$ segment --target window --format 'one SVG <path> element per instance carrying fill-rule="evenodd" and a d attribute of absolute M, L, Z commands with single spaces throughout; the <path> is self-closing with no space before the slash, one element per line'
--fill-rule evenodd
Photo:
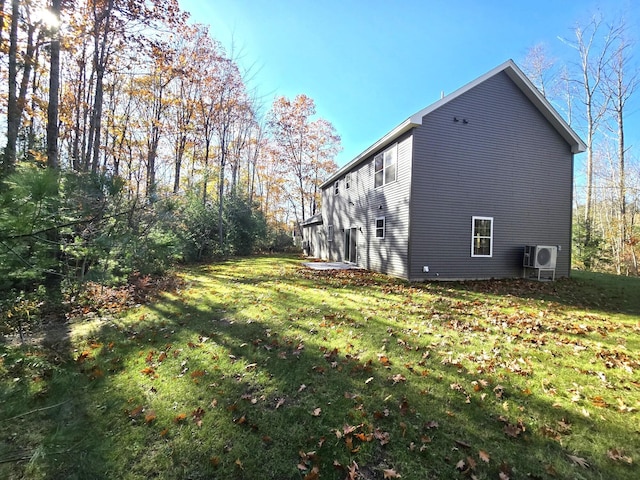
<path fill-rule="evenodd" d="M 350 188 L 351 178 L 351 174 L 349 173 L 347 173 L 345 177 L 345 189 L 349 189 Z"/>
<path fill-rule="evenodd" d="M 376 219 L 375 228 L 375 234 L 376 238 L 385 238 L 385 217 L 380 217 Z"/>
<path fill-rule="evenodd" d="M 336 180 L 334 183 L 334 194 L 337 195 L 339 194 L 339 180 Z"/>
<path fill-rule="evenodd" d="M 397 143 L 390 148 L 379 154 L 374 157 L 374 185 L 376 188 L 395 181 L 396 180 L 397 160 Z"/>
<path fill-rule="evenodd" d="M 472 219 L 472 236 L 471 257 L 492 257 L 493 237 L 493 217 L 478 217 L 474 216 Z"/>
<path fill-rule="evenodd" d="M 328 225 L 327 232 L 327 241 L 330 242 L 334 241 L 334 226 L 332 225 Z"/>

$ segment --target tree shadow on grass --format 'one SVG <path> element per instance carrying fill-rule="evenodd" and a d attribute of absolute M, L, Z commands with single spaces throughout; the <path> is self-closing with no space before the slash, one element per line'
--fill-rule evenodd
<path fill-rule="evenodd" d="M 444 328 L 429 333 L 419 321 L 406 332 L 401 318 L 363 314 L 364 307 L 349 299 L 357 288 L 366 289 L 372 302 L 403 294 L 404 288 L 430 292 L 450 303 L 478 299 L 448 285 L 407 286 L 403 282 L 360 276 L 352 283 L 330 276 L 258 274 L 253 279 L 250 269 L 222 275 L 218 266 L 211 270 L 204 267 L 193 276 L 182 294 L 169 294 L 124 318 L 105 323 L 68 351 L 63 376 L 47 401 L 67 400 L 64 412 L 43 412 L 42 423 L 49 432 L 42 455 L 31 464 L 41 478 L 247 478 L 300 479 L 317 466 L 323 478 L 343 479 L 356 462 L 362 478 L 380 478 L 384 469 L 395 469 L 404 479 L 457 477 L 456 464 L 479 478 L 496 478 L 500 472 L 540 478 L 578 474 L 591 479 L 606 474 L 620 478 L 632 478 L 626 467 L 572 448 L 571 434 L 599 436 L 604 442 L 627 433 L 620 425 L 604 426 L 596 416 L 586 417 L 566 408 L 553 397 L 527 391 L 526 385 L 545 381 L 544 374 L 534 372 L 529 378 L 501 370 L 484 374 L 449 360 L 442 352 L 457 346 L 442 344 Z M 217 281 L 242 291 L 242 295 L 217 296 Z M 572 464 L 568 455 L 586 459 L 591 469 Z M 482 449 L 491 458 L 487 464 L 477 456 Z M 243 309 L 252 304 L 251 316 Z"/>

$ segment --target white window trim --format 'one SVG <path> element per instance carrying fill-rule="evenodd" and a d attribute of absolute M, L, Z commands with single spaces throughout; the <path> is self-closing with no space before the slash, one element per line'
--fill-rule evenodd
<path fill-rule="evenodd" d="M 350 188 L 351 180 L 351 173 L 347 173 L 345 176 L 345 189 L 349 189 Z"/>
<path fill-rule="evenodd" d="M 334 194 L 337 195 L 339 194 L 339 180 L 336 180 L 334 183 Z"/>
<path fill-rule="evenodd" d="M 393 183 L 397 181 L 398 171 L 398 144 L 396 143 L 373 157 L 373 170 L 374 188 L 380 188 L 390 183 Z M 387 166 L 385 160 L 385 155 L 393 150 L 395 170 L 395 174 L 394 179 L 388 182 L 386 180 L 386 174 Z M 377 172 L 375 166 L 376 158 L 382 157 L 382 183 L 376 187 L 375 183 L 375 177 Z"/>
<path fill-rule="evenodd" d="M 329 242 L 333 242 L 334 240 L 334 226 L 332 225 L 328 225 L 327 230 L 327 241 Z"/>
<path fill-rule="evenodd" d="M 375 220 L 374 228 L 374 232 L 375 238 L 380 239 L 384 239 L 386 236 L 386 219 L 383 215 L 382 217 L 377 217 Z M 382 225 L 382 235 L 380 238 L 377 234 L 378 230 L 379 229 L 377 225 L 379 220 L 382 220 L 383 224 Z"/>
<path fill-rule="evenodd" d="M 493 251 L 494 239 L 493 241 L 494 233 L 494 217 L 478 216 L 472 216 L 471 233 L 471 257 L 490 258 L 493 256 Z M 491 223 L 491 230 L 489 238 L 490 242 L 490 251 L 489 255 L 485 255 L 475 254 L 474 250 L 475 236 L 475 220 L 489 220 Z M 485 236 L 481 238 L 486 238 Z"/>

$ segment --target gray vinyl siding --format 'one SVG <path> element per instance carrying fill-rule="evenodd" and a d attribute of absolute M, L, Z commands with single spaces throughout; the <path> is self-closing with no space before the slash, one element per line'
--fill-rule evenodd
<path fill-rule="evenodd" d="M 327 226 L 319 223 L 309 225 L 305 225 L 303 229 L 303 240 L 308 242 L 308 256 L 316 258 L 325 258 L 326 254 L 327 236 Z"/>
<path fill-rule="evenodd" d="M 434 278 L 457 279 L 517 277 L 522 275 L 523 246 L 527 244 L 559 245 L 556 276 L 568 276 L 570 271 L 571 226 L 571 208 L 573 157 L 568 144 L 504 73 L 500 73 L 423 117 L 423 125 L 414 129 L 409 257 L 411 266 L 408 277 L 413 280 Z M 493 217 L 493 256 L 489 258 L 471 257 L 471 216 Z M 423 266 L 429 266 L 429 273 L 423 273 Z"/>
<path fill-rule="evenodd" d="M 322 210 L 324 225 L 333 224 L 335 229 L 334 241 L 329 244 L 326 259 L 333 261 L 348 261 L 345 257 L 345 230 L 355 227 L 357 238 L 357 259 L 356 264 L 367 269 L 405 278 L 408 276 L 409 196 L 411 177 L 412 139 L 410 133 L 403 136 L 375 153 L 350 170 L 350 189 L 345 189 L 345 174 L 339 178 L 339 194 L 335 194 L 333 184 L 327 186 L 322 193 Z M 374 189 L 374 171 L 373 162 L 374 156 L 397 143 L 397 170 L 396 181 Z M 386 225 L 385 239 L 375 237 L 375 222 L 378 217 L 384 217 Z"/>

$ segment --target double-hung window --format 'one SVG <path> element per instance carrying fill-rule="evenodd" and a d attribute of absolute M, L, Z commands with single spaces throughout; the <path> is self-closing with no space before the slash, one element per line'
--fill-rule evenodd
<path fill-rule="evenodd" d="M 385 228 L 386 226 L 385 217 L 377 217 L 375 223 L 375 237 L 384 239 L 385 237 Z"/>
<path fill-rule="evenodd" d="M 472 216 L 472 233 L 471 256 L 474 257 L 492 257 L 493 241 L 493 217 Z"/>
<path fill-rule="evenodd" d="M 327 230 L 327 241 L 329 242 L 333 242 L 334 240 L 334 226 L 332 225 L 328 225 Z"/>
<path fill-rule="evenodd" d="M 339 180 L 336 180 L 334 183 L 334 194 L 337 195 L 339 194 Z"/>
<path fill-rule="evenodd" d="M 374 157 L 374 187 L 379 187 L 395 181 L 397 174 L 397 144 L 396 144 Z"/>

